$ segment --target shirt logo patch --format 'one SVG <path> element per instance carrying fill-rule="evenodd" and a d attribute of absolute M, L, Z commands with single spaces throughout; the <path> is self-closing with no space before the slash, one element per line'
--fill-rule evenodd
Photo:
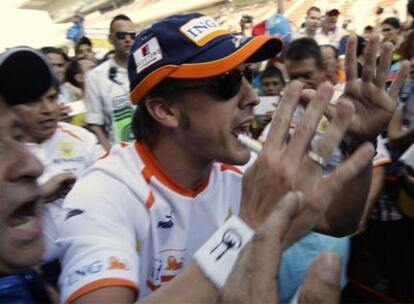
<path fill-rule="evenodd" d="M 68 220 L 70 218 L 81 214 L 84 213 L 84 210 L 78 209 L 72 209 L 74 210 L 70 210 L 67 214 L 65 218 L 65 220 Z"/>
<path fill-rule="evenodd" d="M 227 230 L 226 230 L 222 237 L 222 239 L 219 244 L 218 244 L 211 250 L 209 254 L 211 255 L 215 255 L 216 256 L 215 260 L 217 261 L 222 258 L 227 251 L 231 249 L 237 249 L 241 247 L 242 243 L 242 239 L 241 235 L 235 230 L 233 229 L 229 229 Z"/>
<path fill-rule="evenodd" d="M 168 229 L 174 226 L 173 217 L 173 212 L 171 209 L 170 214 L 166 215 L 165 216 L 166 221 L 159 221 L 157 227 L 157 228 Z"/>
<path fill-rule="evenodd" d="M 116 257 L 112 256 L 111 256 L 108 261 L 109 264 L 108 269 L 117 270 L 129 270 L 129 268 L 124 261 L 123 261 Z"/>
<path fill-rule="evenodd" d="M 59 144 L 59 150 L 60 148 L 59 156 L 62 157 L 74 157 L 76 153 L 75 154 L 74 144 L 70 142 L 66 141 L 61 141 Z"/>
<path fill-rule="evenodd" d="M 139 73 L 145 69 L 149 67 L 163 59 L 162 52 L 161 48 L 158 41 L 156 37 L 155 36 L 135 51 L 133 55 L 135 61 L 136 67 L 136 72 Z"/>
<path fill-rule="evenodd" d="M 78 269 L 74 271 L 67 276 L 64 279 L 67 286 L 71 286 L 72 285 L 81 279 L 88 276 L 96 274 L 104 270 L 104 263 L 100 260 L 93 262 L 89 264 L 84 265 Z"/>
<path fill-rule="evenodd" d="M 229 33 L 226 29 L 218 24 L 215 20 L 210 17 L 202 16 L 203 17 L 196 18 L 191 20 L 182 26 L 181 26 L 180 30 L 183 34 L 197 45 L 201 47 L 208 43 L 210 41 L 217 37 Z"/>
<path fill-rule="evenodd" d="M 248 38 L 239 36 L 235 38 L 232 41 L 236 49 L 237 49 L 248 40 L 246 39 Z"/>
<path fill-rule="evenodd" d="M 152 259 L 150 271 L 149 270 L 147 281 L 147 286 L 152 290 L 156 290 L 163 284 L 173 279 L 181 271 L 184 266 L 184 257 L 187 249 L 166 249 L 158 252 L 158 254 Z"/>
<path fill-rule="evenodd" d="M 178 262 L 175 256 L 173 255 L 169 255 L 167 259 L 167 265 L 165 269 L 166 270 L 170 270 L 172 271 L 181 269 L 183 265 L 182 266 L 182 262 Z"/>

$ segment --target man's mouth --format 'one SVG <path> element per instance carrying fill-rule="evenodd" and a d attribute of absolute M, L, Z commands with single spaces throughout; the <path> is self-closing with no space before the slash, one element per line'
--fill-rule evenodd
<path fill-rule="evenodd" d="M 243 134 L 250 137 L 252 136 L 250 131 L 251 125 L 250 121 L 249 123 L 245 123 L 240 125 L 234 129 L 233 129 L 232 133 L 236 138 L 240 135 L 238 134 Z"/>
<path fill-rule="evenodd" d="M 43 120 L 40 124 L 43 126 L 41 127 L 48 128 L 53 128 L 57 126 L 57 120 L 53 119 L 46 119 L 48 120 Z"/>
<path fill-rule="evenodd" d="M 38 198 L 33 199 L 24 203 L 15 210 L 13 212 L 6 220 L 6 225 L 13 229 L 18 233 L 21 238 L 29 239 L 37 237 L 41 235 L 42 229 L 41 231 L 40 217 L 38 213 Z"/>

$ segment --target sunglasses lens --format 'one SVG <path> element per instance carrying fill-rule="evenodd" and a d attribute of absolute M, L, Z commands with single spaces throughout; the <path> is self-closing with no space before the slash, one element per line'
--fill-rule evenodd
<path fill-rule="evenodd" d="M 126 33 L 124 32 L 117 32 L 116 34 L 116 38 L 120 40 L 121 40 L 125 39 L 126 35 Z"/>
<path fill-rule="evenodd" d="M 243 72 L 243 74 L 247 81 L 251 84 L 252 84 L 253 80 L 253 71 L 248 67 L 246 67 Z"/>
<path fill-rule="evenodd" d="M 116 32 L 116 34 L 115 34 L 117 39 L 120 40 L 124 40 L 128 35 L 133 41 L 135 38 L 136 34 L 133 32 Z"/>
<path fill-rule="evenodd" d="M 217 92 L 220 99 L 225 100 L 231 99 L 233 97 L 238 93 L 241 87 L 242 79 L 242 72 L 238 70 L 233 70 L 223 75 L 218 79 L 217 86 Z"/>

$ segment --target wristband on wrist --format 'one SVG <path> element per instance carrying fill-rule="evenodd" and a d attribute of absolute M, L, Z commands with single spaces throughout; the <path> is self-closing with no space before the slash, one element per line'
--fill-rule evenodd
<path fill-rule="evenodd" d="M 210 238 L 195 254 L 193 258 L 204 274 L 213 284 L 217 288 L 221 289 L 225 284 L 231 272 L 240 252 L 246 244 L 250 241 L 254 234 L 254 231 L 237 216 L 234 215 L 228 219 L 225 224 L 218 229 Z"/>

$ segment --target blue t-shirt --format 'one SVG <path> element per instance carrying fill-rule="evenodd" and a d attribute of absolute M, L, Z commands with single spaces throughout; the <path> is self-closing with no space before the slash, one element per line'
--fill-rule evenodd
<path fill-rule="evenodd" d="M 341 258 L 341 287 L 345 286 L 347 282 L 347 277 L 346 273 L 347 269 L 347 264 L 349 257 L 349 249 L 350 239 L 349 237 L 337 238 L 313 232 L 311 232 L 285 250 L 283 254 L 279 272 L 279 302 L 284 303 L 289 302 L 292 298 L 297 290 L 301 285 L 311 265 L 318 256 L 324 252 L 333 252 L 338 254 Z"/>
<path fill-rule="evenodd" d="M 272 16 L 266 20 L 266 34 L 274 36 L 278 36 L 282 38 L 282 39 L 285 44 L 289 44 L 290 43 L 292 34 L 292 30 L 289 21 L 285 18 L 283 14 L 277 14 L 273 16 Z"/>
<path fill-rule="evenodd" d="M 52 303 L 49 297 L 48 293 L 46 289 L 43 281 L 40 277 L 35 271 L 31 270 L 27 270 L 27 271 L 13 275 L 5 276 L 0 278 L 0 303 L 17 304 L 46 303 Z"/>

